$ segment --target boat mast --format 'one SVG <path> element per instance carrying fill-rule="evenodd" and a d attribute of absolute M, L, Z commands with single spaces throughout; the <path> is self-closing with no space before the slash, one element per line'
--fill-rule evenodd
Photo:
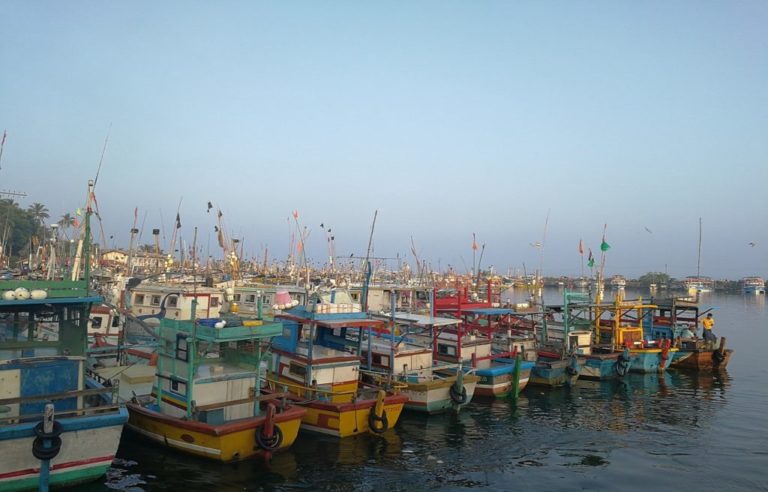
<path fill-rule="evenodd" d="M 701 253 L 702 231 L 702 220 L 700 216 L 699 221 L 699 234 L 698 247 L 697 268 L 697 281 L 699 280 L 700 274 L 700 267 Z"/>

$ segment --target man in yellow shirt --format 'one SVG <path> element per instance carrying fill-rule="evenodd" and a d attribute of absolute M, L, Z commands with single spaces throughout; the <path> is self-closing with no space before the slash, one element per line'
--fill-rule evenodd
<path fill-rule="evenodd" d="M 703 332 L 702 336 L 705 341 L 714 343 L 716 342 L 716 338 L 712 331 L 715 324 L 714 318 L 713 318 L 711 313 L 708 313 L 706 317 L 702 321 Z"/>

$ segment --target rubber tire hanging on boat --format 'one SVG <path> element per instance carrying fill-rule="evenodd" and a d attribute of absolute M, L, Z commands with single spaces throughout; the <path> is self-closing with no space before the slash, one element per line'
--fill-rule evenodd
<path fill-rule="evenodd" d="M 619 377 L 623 377 L 627 374 L 629 369 L 630 361 L 625 358 L 622 353 L 618 358 L 614 366 L 616 372 Z"/>
<path fill-rule="evenodd" d="M 275 450 L 279 448 L 283 441 L 283 434 L 279 426 L 274 426 L 273 435 L 272 437 L 268 437 L 263 435 L 261 431 L 261 428 L 256 431 L 256 441 L 260 448 L 269 451 Z"/>
<path fill-rule="evenodd" d="M 460 405 L 466 403 L 467 399 L 467 392 L 465 387 L 463 385 L 460 392 L 456 389 L 455 385 L 451 385 L 449 389 L 449 394 L 452 401 Z"/>
<path fill-rule="evenodd" d="M 61 425 L 58 421 L 54 421 L 51 433 L 45 433 L 43 429 L 43 422 L 41 421 L 33 428 L 36 436 L 33 442 L 32 453 L 35 458 L 42 460 L 49 460 L 55 458 L 59 453 L 62 443 L 60 436 L 63 430 Z M 50 447 L 46 448 L 45 443 L 46 439 L 50 440 Z"/>
<path fill-rule="evenodd" d="M 368 419 L 369 429 L 373 432 L 379 434 L 383 433 L 388 430 L 389 426 L 386 410 L 383 410 L 381 417 L 377 416 L 375 413 L 375 406 L 372 406 L 369 412 Z M 380 422 L 381 424 L 381 428 L 378 428 L 376 424 Z"/>
<path fill-rule="evenodd" d="M 725 359 L 725 355 L 718 350 L 714 350 L 716 351 L 713 351 L 712 356 L 713 362 L 717 365 L 721 363 Z"/>

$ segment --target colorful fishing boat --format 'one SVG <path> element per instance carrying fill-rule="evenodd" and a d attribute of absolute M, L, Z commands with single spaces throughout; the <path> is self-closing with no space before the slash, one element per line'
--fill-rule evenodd
<path fill-rule="evenodd" d="M 529 383 L 534 362 L 525 360 L 521 346 L 525 342 L 519 340 L 516 346 L 508 332 L 509 320 L 514 318 L 515 311 L 507 308 L 489 307 L 477 307 L 461 309 L 462 322 L 460 330 L 470 334 L 468 344 L 474 348 L 469 355 L 469 361 L 480 379 L 477 390 L 477 395 L 483 397 L 500 397 L 510 395 L 517 396 Z M 498 336 L 501 332 L 507 335 L 507 347 L 500 350 L 494 348 L 494 341 L 498 347 Z M 463 351 L 458 347 L 459 352 Z"/>
<path fill-rule="evenodd" d="M 448 323 L 433 332 L 433 340 L 432 344 L 436 359 L 455 364 L 459 363 L 474 370 L 474 374 L 480 378 L 475 393 L 479 397 L 498 397 L 511 395 L 516 398 L 529 382 L 533 363 L 524 360 L 518 351 L 494 351 L 494 340 L 498 334 L 507 332 L 513 324 L 520 321 L 513 310 L 499 307 L 500 293 L 494 290 L 494 284 L 488 281 L 483 292 L 474 292 L 469 287 L 457 285 L 455 289 L 433 293 L 434 305 L 433 317 L 442 314 L 447 315 L 456 320 L 452 325 Z"/>
<path fill-rule="evenodd" d="M 623 296 L 618 294 L 613 303 L 600 304 L 595 307 L 595 322 L 599 343 L 610 346 L 616 352 L 626 353 L 625 349 L 629 350 L 630 360 L 629 371 L 644 373 L 663 371 L 670 367 L 673 361 L 684 359 L 688 355 L 680 352 L 678 347 L 673 346 L 673 338 L 660 335 L 654 331 L 653 314 L 657 306 L 653 304 L 644 303 L 642 299 L 634 300 L 624 300 Z"/>
<path fill-rule="evenodd" d="M 373 341 L 372 334 L 386 332 L 386 323 L 366 315 L 358 303 L 353 303 L 344 290 L 333 290 L 313 293 L 308 300 L 308 305 L 292 307 L 275 316 L 283 325 L 283 333 L 272 341 L 273 354 L 269 381 L 272 391 L 288 391 L 291 399 L 300 403 L 306 412 L 301 425 L 302 429 L 342 438 L 368 432 L 382 433 L 396 425 L 408 396 L 398 392 L 396 387 L 389 391 L 378 386 L 361 383 L 360 374 L 363 332 Z M 291 300 L 281 300 L 277 303 L 288 306 Z M 288 296 L 287 292 L 280 295 Z"/>
<path fill-rule="evenodd" d="M 595 314 L 597 306 L 592 303 L 590 295 L 580 292 L 566 291 L 564 295 L 564 303 L 562 308 L 563 324 L 568 334 L 575 351 L 584 362 L 580 370 L 579 379 L 602 380 L 620 379 L 627 375 L 631 362 L 631 357 L 628 347 L 618 351 L 611 343 L 594 343 L 592 339 L 599 340 L 599 331 L 596 329 L 597 325 L 592 318 Z M 595 330 L 594 336 L 585 335 L 591 330 Z"/>
<path fill-rule="evenodd" d="M 590 298 L 588 293 L 565 290 L 564 295 L 564 302 L 562 306 L 546 306 L 542 314 L 541 330 L 539 334 L 540 338 L 536 362 L 531 372 L 530 385 L 550 387 L 572 386 L 578 379 L 586 363 L 585 356 L 589 354 L 592 338 L 591 330 L 574 322 L 570 314 L 574 303 L 588 303 Z"/>
<path fill-rule="evenodd" d="M 683 369 L 697 371 L 711 371 L 722 370 L 726 368 L 733 354 L 733 349 L 726 349 L 726 341 L 725 337 L 721 337 L 717 346 L 715 347 L 703 340 L 681 340 L 679 347 L 680 353 L 688 356 L 682 357 L 678 360 L 673 361 L 672 367 L 676 369 Z"/>
<path fill-rule="evenodd" d="M 256 455 L 268 457 L 271 453 L 288 449 L 297 437 L 304 409 L 287 403 L 281 394 L 263 394 L 261 390 L 261 366 L 270 340 L 283 332 L 281 323 L 258 320 L 243 320 L 231 313 L 221 318 L 194 320 L 194 306 L 192 319 L 187 321 L 162 319 L 157 332 L 159 340 L 155 382 L 151 396 L 143 398 L 134 398 L 127 405 L 130 415 L 128 427 L 145 437 L 179 451 L 223 462 L 243 460 Z"/>
<path fill-rule="evenodd" d="M 410 398 L 405 405 L 406 410 L 432 414 L 449 410 L 458 411 L 472 400 L 480 377 L 471 371 L 458 370 L 459 364 L 435 363 L 432 345 L 432 332 L 443 326 L 456 324 L 457 320 L 432 317 L 425 315 L 395 312 L 395 314 L 383 315 L 380 319 L 390 322 L 395 327 L 387 333 L 374 337 L 370 352 L 364 339 L 362 354 L 366 370 L 371 371 L 386 382 L 390 381 L 399 386 L 401 392 Z"/>
<path fill-rule="evenodd" d="M 84 270 L 83 280 L 52 280 L 48 281 L 0 280 L 0 447 L 0 490 L 7 491 L 69 486 L 94 481 L 105 474 L 115 456 L 124 424 L 128 417 L 126 409 L 118 404 L 112 387 L 93 377 L 87 370 L 86 353 L 89 314 L 92 306 L 100 303 L 103 299 L 90 291 L 90 206 L 87 206 L 82 246 Z M 80 278 L 75 267 L 72 278 Z M 92 188 L 89 182 L 89 197 Z"/>
<path fill-rule="evenodd" d="M 692 370 L 707 371 L 725 369 L 733 353 L 732 349 L 726 349 L 726 339 L 722 336 L 716 345 L 699 338 L 686 336 L 690 330 L 695 333 L 700 318 L 711 312 L 711 307 L 701 311 L 697 302 L 682 298 L 674 298 L 655 300 L 655 309 L 651 320 L 646 319 L 647 326 L 653 337 L 674 340 L 675 347 L 679 350 L 679 356 L 672 361 L 671 366 L 675 368 Z"/>

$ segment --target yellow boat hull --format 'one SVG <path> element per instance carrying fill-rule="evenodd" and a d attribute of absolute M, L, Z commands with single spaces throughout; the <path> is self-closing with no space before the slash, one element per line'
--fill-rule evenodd
<path fill-rule="evenodd" d="M 275 416 L 274 433 L 280 435 L 279 442 L 270 449 L 262 447 L 257 438 L 257 433 L 261 433 L 265 420 L 264 416 L 251 418 L 220 425 L 212 425 L 170 417 L 133 403 L 128 403 L 129 420 L 126 425 L 134 431 L 152 440 L 182 452 L 224 462 L 243 460 L 258 455 L 284 450 L 291 446 L 297 437 L 304 411 L 302 408 L 294 407 L 283 411 Z"/>
<path fill-rule="evenodd" d="M 302 419 L 301 429 L 342 438 L 369 432 L 379 433 L 393 427 L 398 421 L 408 397 L 401 394 L 385 396 L 383 403 L 383 408 L 386 413 L 386 426 L 383 426 L 381 420 L 373 422 L 375 429 L 371 430 L 371 413 L 375 413 L 376 399 L 360 400 L 354 403 L 346 403 L 340 404 L 334 403 L 312 402 L 304 406 L 306 413 Z"/>

